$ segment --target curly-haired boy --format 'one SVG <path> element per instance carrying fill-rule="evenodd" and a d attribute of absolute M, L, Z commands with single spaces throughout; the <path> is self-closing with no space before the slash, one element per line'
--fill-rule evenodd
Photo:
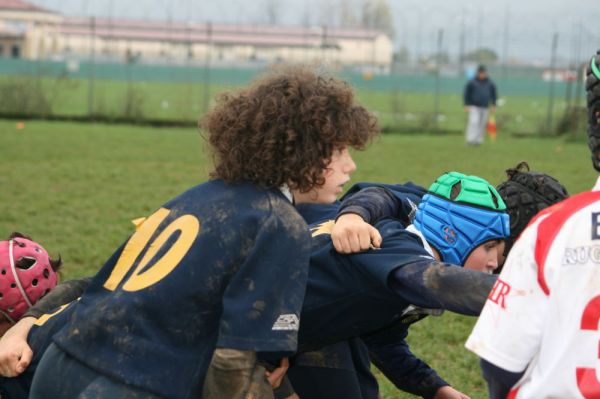
<path fill-rule="evenodd" d="M 242 90 L 222 95 L 201 123 L 213 152 L 215 164 L 210 181 L 192 188 L 164 205 L 137 225 L 137 230 L 107 261 L 73 309 L 69 323 L 59 332 L 41 360 L 33 382 L 31 397 L 166 397 L 170 398 L 237 397 L 252 389 L 252 375 L 264 375 L 260 359 L 275 361 L 296 350 L 300 310 L 304 296 L 310 249 L 310 236 L 306 225 L 294 208 L 294 202 L 333 202 L 355 168 L 347 147 L 363 148 L 378 131 L 374 116 L 355 103 L 351 87 L 337 79 L 322 76 L 307 68 L 288 67 L 273 71 Z"/>

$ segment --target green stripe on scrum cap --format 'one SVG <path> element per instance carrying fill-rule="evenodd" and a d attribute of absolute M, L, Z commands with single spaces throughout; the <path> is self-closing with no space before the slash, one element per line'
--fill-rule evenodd
<path fill-rule="evenodd" d="M 470 176 L 457 172 L 448 172 L 438 178 L 429 188 L 429 192 L 447 199 L 454 202 L 466 203 L 499 211 L 505 211 L 506 205 L 495 188 L 485 180 L 476 176 Z M 461 190 L 456 198 L 451 199 L 451 195 L 452 187 L 459 183 L 461 184 Z M 494 201 L 493 195 L 497 199 Z"/>

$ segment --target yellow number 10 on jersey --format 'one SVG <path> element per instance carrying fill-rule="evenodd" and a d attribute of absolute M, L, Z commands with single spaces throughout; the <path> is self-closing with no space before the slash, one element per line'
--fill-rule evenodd
<path fill-rule="evenodd" d="M 155 232 L 171 211 L 162 207 L 142 223 L 140 227 L 132 236 L 125 246 L 110 276 L 104 284 L 105 289 L 114 291 L 123 281 L 144 249 L 148 248 L 145 254 L 132 274 L 122 285 L 122 289 L 126 291 L 138 291 L 153 285 L 168 275 L 179 263 L 191 247 L 200 230 L 200 222 L 195 216 L 187 214 L 176 219 L 167 226 L 154 240 L 150 241 Z M 150 263 L 172 234 L 180 230 L 180 235 L 163 256 L 155 260 L 153 264 Z"/>

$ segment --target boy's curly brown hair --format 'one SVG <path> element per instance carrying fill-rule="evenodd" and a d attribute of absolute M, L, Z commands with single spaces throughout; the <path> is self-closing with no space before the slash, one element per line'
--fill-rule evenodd
<path fill-rule="evenodd" d="M 266 188 L 279 187 L 287 183 L 290 188 L 306 192 L 324 183 L 323 172 L 326 168 L 335 149 L 345 146 L 363 149 L 371 139 L 380 132 L 375 117 L 363 107 L 355 103 L 353 90 L 348 84 L 338 79 L 317 74 L 312 68 L 296 66 L 275 68 L 248 87 L 235 92 L 224 93 L 218 97 L 216 106 L 201 120 L 200 125 L 208 134 L 208 139 L 213 153 L 215 168 L 210 176 L 230 183 L 248 181 Z"/>

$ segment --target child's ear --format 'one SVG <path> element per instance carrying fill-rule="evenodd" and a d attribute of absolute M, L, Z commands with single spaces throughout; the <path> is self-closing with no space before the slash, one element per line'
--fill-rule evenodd
<path fill-rule="evenodd" d="M 59 258 L 55 260 L 53 259 L 51 259 L 49 260 L 52 268 L 55 272 L 58 272 L 59 269 L 62 264 L 62 259 L 59 253 Z"/>

